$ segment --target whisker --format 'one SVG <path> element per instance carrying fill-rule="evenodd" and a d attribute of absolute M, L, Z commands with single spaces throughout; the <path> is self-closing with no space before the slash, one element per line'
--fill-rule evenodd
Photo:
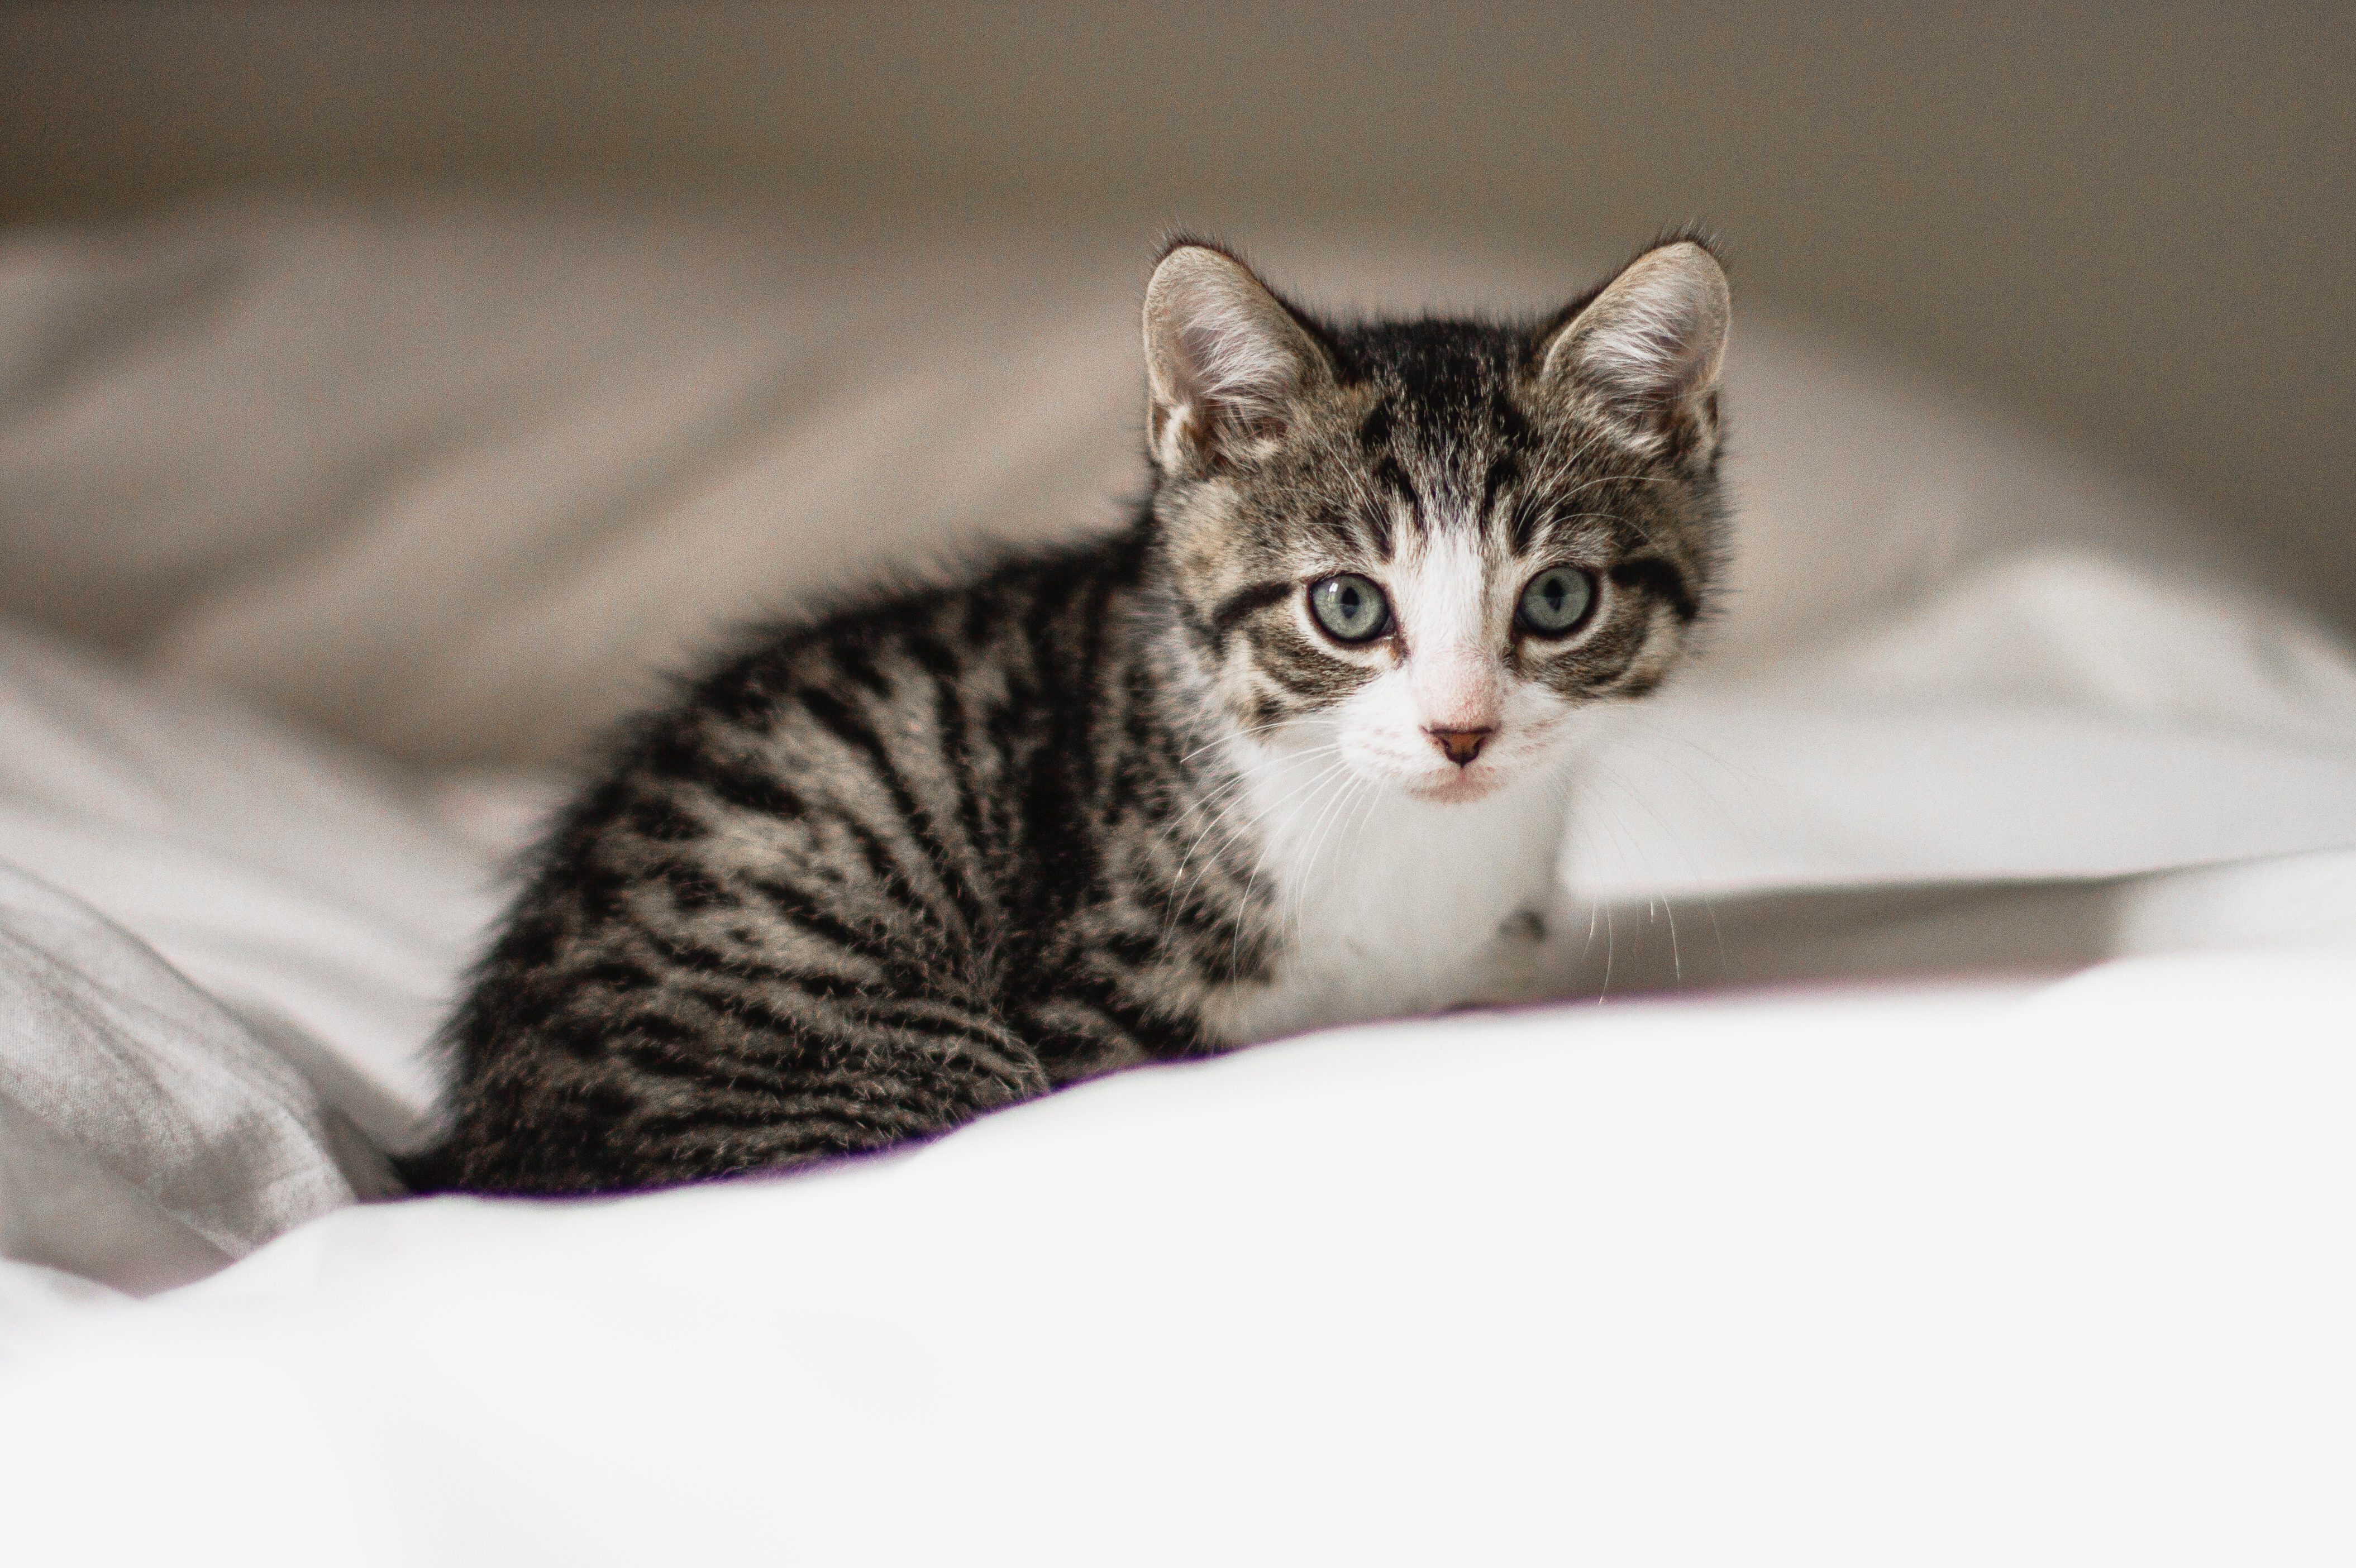
<path fill-rule="evenodd" d="M 1229 776 L 1197 798 L 1188 801 L 1160 831 L 1163 837 L 1183 824 L 1189 815 L 1209 807 L 1212 803 L 1267 771 L 1293 763 L 1326 755 L 1340 751 L 1340 741 L 1333 741 L 1280 757 L 1249 760 L 1235 768 Z"/>
<path fill-rule="evenodd" d="M 1259 852 L 1247 879 L 1238 901 L 1238 916 L 1231 946 L 1230 962 L 1238 959 L 1242 930 L 1242 914 L 1247 910 L 1259 874 L 1266 863 L 1273 845 L 1264 834 Z M 1262 818 L 1311 787 L 1322 785 L 1326 779 L 1348 765 L 1344 759 L 1330 764 L 1305 785 L 1298 786 L 1259 814 Z"/>
<path fill-rule="evenodd" d="M 1296 933 L 1305 917 L 1310 883 L 1315 873 L 1324 845 L 1329 824 L 1325 816 L 1321 816 L 1312 845 L 1305 864 L 1303 875 L 1293 900 L 1294 916 L 1291 923 Z M 1343 788 L 1327 809 L 1335 827 L 1348 822 L 1351 808 L 1362 795 L 1370 799 L 1375 782 L 1353 771 L 1344 777 Z M 1346 844 L 1353 834 L 1348 828 L 1342 828 L 1335 836 L 1336 843 Z"/>
<path fill-rule="evenodd" d="M 1177 765 L 1181 766 L 1204 752 L 1226 744 L 1233 741 L 1286 727 L 1301 721 L 1299 716 L 1291 716 L 1259 725 L 1237 729 L 1193 749 L 1179 758 Z"/>
<path fill-rule="evenodd" d="M 1190 891 L 1187 873 L 1196 853 L 1221 827 L 1229 827 L 1228 843 L 1241 826 L 1235 821 L 1235 813 L 1249 805 L 1250 793 L 1247 786 L 1265 772 L 1290 763 L 1339 752 L 1338 741 L 1287 758 L 1256 759 L 1237 769 L 1231 776 L 1199 799 L 1193 801 L 1155 836 L 1156 846 L 1166 847 L 1170 837 L 1192 817 L 1217 807 L 1194 836 L 1172 877 L 1161 941 L 1167 943 Z"/>
<path fill-rule="evenodd" d="M 1214 834 L 1226 829 L 1227 845 L 1232 845 L 1235 836 L 1244 830 L 1236 815 L 1250 807 L 1250 791 L 1242 787 L 1249 779 L 1237 779 L 1229 796 L 1209 821 L 1194 836 L 1173 878 L 1164 933 L 1165 940 L 1190 891 L 1187 871 L 1194 857 Z M 1216 850 L 1195 873 L 1196 880 L 1206 872 L 1216 859 Z"/>
<path fill-rule="evenodd" d="M 1314 880 L 1319 856 L 1323 849 L 1326 827 L 1334 807 L 1348 799 L 1359 781 L 1354 772 L 1344 772 L 1336 789 L 1322 807 L 1312 827 L 1311 842 L 1289 901 L 1290 912 L 1285 918 L 1285 924 L 1297 934 L 1305 915 L 1309 891 Z"/>
<path fill-rule="evenodd" d="M 1611 908 L 1606 904 L 1602 910 L 1605 925 L 1607 950 L 1605 969 L 1601 983 L 1594 1000 L 1599 1007 L 1608 997 L 1616 947 L 1616 937 Z"/>

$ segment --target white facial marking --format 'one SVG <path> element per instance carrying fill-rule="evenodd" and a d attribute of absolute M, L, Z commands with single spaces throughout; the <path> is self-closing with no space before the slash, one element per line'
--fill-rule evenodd
<path fill-rule="evenodd" d="M 1392 664 L 1333 710 L 1341 754 L 1355 772 L 1429 800 L 1462 801 L 1485 795 L 1518 769 L 1506 764 L 1507 754 L 1527 751 L 1511 739 L 1518 702 L 1504 659 L 1510 606 L 1501 603 L 1498 583 L 1501 566 L 1482 537 L 1469 529 L 1406 533 L 1386 579 L 1399 632 Z M 1450 760 L 1435 732 L 1482 734 L 1480 754 L 1467 765 Z"/>
<path fill-rule="evenodd" d="M 1490 629 L 1486 563 L 1478 540 L 1468 534 L 1451 534 L 1416 550 L 1398 589 L 1397 607 L 1408 651 L 1404 672 L 1421 728 L 1428 730 L 1493 730 L 1499 721 L 1505 676 Z"/>

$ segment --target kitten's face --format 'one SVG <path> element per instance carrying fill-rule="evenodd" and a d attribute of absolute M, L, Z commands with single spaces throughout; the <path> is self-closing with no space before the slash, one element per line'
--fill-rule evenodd
<path fill-rule="evenodd" d="M 1256 752 L 1331 752 L 1356 776 L 1434 803 L 1472 801 L 1555 767 L 1609 708 L 1651 692 L 1676 664 L 1713 580 L 1719 546 L 1717 374 L 1728 321 L 1724 277 L 1705 250 L 1687 242 L 1649 251 L 1590 300 L 1535 328 L 1445 321 L 1328 329 L 1287 308 L 1229 257 L 1199 246 L 1173 250 L 1148 293 L 1147 341 L 1155 389 L 1149 429 L 1160 474 L 1154 509 L 1182 622 L 1215 699 Z"/>

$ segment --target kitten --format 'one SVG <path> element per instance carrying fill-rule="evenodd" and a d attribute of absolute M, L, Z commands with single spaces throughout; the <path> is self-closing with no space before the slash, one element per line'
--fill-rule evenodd
<path fill-rule="evenodd" d="M 1131 527 L 1100 542 L 1010 560 L 965 588 L 907 594 L 765 634 L 628 732 L 598 781 L 562 818 L 447 1035 L 460 1072 L 448 1141 L 412 1168 L 419 1185 L 536 1194 L 627 1189 L 800 1164 L 933 1136 L 981 1114 L 1125 1065 L 1215 1052 L 1295 1029 L 1514 996 L 1550 893 L 1564 822 L 1565 765 L 1588 727 L 1664 681 L 1706 607 L 1722 552 L 1719 375 L 1731 310 L 1723 272 L 1703 241 L 1680 237 L 1644 252 L 1606 284 L 1537 325 L 1434 319 L 1338 326 L 1288 304 L 1220 248 L 1181 241 L 1162 255 L 1143 303 L 1152 494 Z"/>

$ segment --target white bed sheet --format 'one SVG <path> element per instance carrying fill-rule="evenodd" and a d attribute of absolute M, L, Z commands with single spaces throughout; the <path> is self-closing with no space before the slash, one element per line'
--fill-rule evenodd
<path fill-rule="evenodd" d="M 2356 1149 L 2345 1135 L 2355 1095 L 2346 947 L 2334 954 L 2133 961 L 2022 999 L 1947 993 L 1638 1006 L 1363 1029 L 1113 1080 L 999 1117 L 917 1153 L 827 1176 L 559 1208 L 455 1200 L 342 1211 L 209 1281 L 143 1307 L 73 1317 L 0 1371 L 0 1464 L 12 1541 L 65 1543 L 83 1561 L 174 1561 L 230 1548 L 241 1563 L 2327 1563 L 2352 1549 Z"/>

